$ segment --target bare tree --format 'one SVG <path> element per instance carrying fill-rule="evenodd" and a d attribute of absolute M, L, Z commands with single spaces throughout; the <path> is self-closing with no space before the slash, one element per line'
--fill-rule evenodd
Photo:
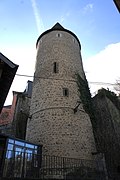
<path fill-rule="evenodd" d="M 117 94 L 120 96 L 120 79 L 116 80 L 116 82 L 114 88 Z"/>

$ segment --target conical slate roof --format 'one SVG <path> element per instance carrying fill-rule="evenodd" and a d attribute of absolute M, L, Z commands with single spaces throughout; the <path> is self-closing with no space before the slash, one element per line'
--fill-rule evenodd
<path fill-rule="evenodd" d="M 54 30 L 64 30 L 64 29 L 58 22 L 51 28 Z"/>
<path fill-rule="evenodd" d="M 76 35 L 72 32 L 62 27 L 60 23 L 59 25 L 58 21 L 52 28 L 42 33 L 37 40 L 36 45 L 37 48 L 38 43 L 42 36 L 43 36 L 48 33 L 52 31 L 57 31 L 58 30 L 67 32 L 74 36 L 77 40 L 79 44 L 81 50 L 81 46 L 79 40 Z"/>

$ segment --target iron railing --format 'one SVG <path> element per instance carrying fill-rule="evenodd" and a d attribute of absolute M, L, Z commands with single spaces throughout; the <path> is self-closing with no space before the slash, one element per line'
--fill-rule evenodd
<path fill-rule="evenodd" d="M 104 180 L 105 178 L 104 166 L 103 165 L 100 161 L 92 161 L 80 159 L 76 159 L 63 157 L 49 156 L 37 154 L 31 154 L 33 153 L 14 151 L 8 150 L 6 153 L 2 162 L 1 171 L 1 176 L 3 177 L 16 178 L 42 179 L 78 179 L 87 180 L 91 179 L 98 180 Z"/>

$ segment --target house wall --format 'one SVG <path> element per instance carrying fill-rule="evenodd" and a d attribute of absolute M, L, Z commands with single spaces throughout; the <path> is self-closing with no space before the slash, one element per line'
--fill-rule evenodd
<path fill-rule="evenodd" d="M 13 98 L 12 105 L 4 107 L 3 107 L 2 111 L 0 115 L 0 125 L 5 125 L 11 123 L 13 120 L 14 113 L 16 102 L 16 98 L 17 98 L 16 94 L 13 94 Z"/>
<path fill-rule="evenodd" d="M 24 92 L 13 92 L 13 98 L 12 105 L 10 106 L 4 107 L 1 114 L 0 115 L 0 131 L 5 134 L 14 136 L 15 137 L 22 139 L 25 139 L 26 129 L 27 120 L 29 116 L 29 111 L 31 98 L 32 88 L 32 82 L 28 80 L 27 87 Z"/>
<path fill-rule="evenodd" d="M 14 115 L 14 119 L 12 124 L 13 126 L 14 132 L 14 136 L 21 139 L 25 139 L 26 131 L 27 120 L 29 116 L 30 100 L 32 99 L 25 94 L 23 93 L 18 93 L 17 98 L 16 106 L 15 108 Z"/>

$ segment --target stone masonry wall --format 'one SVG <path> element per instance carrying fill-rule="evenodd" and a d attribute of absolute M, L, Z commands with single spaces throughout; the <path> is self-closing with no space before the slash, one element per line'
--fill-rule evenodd
<path fill-rule="evenodd" d="M 36 66 L 35 76 L 38 77 L 42 77 L 49 78 L 47 77 L 62 79 L 68 79 L 66 80 L 74 79 L 75 77 L 75 73 L 79 73 L 80 74 L 82 78 L 84 78 L 84 74 L 83 67 L 81 59 L 81 54 L 79 44 L 77 40 L 70 34 L 66 32 L 60 31 L 53 31 L 43 36 L 39 42 L 37 49 L 37 59 Z M 58 69 L 59 73 L 53 73 L 53 63 L 56 62 L 58 63 Z M 61 37 L 57 37 L 58 34 L 61 34 Z M 37 81 L 37 77 L 36 80 L 33 82 L 36 82 Z"/>
<path fill-rule="evenodd" d="M 106 165 L 109 177 L 113 173 L 118 173 L 120 161 L 120 147 L 119 140 L 120 120 L 120 115 L 119 111 L 113 102 L 108 98 L 106 94 L 104 94 L 108 91 L 104 89 L 105 93 L 101 94 L 102 92 L 97 94 L 93 99 L 93 105 L 95 114 L 96 124 L 95 131 L 98 142 L 98 150 L 99 152 L 103 152 L 105 156 Z"/>
<path fill-rule="evenodd" d="M 118 109 L 117 108 L 110 100 L 110 99 L 107 98 L 107 101 L 109 109 L 111 116 L 111 122 L 112 120 L 114 130 L 118 139 L 118 142 L 120 142 L 120 110 Z"/>
<path fill-rule="evenodd" d="M 74 115 L 74 109 L 78 103 L 79 98 L 78 93 L 78 89 L 75 76 L 76 73 L 79 73 L 84 80 L 85 76 L 82 64 L 80 49 L 78 41 L 70 33 L 62 31 L 57 31 L 55 30 L 44 35 L 39 41 L 37 49 L 37 58 L 35 76 L 33 84 L 33 88 L 31 104 L 30 111 L 30 119 L 28 120 L 27 131 L 26 139 L 32 142 L 36 143 L 43 144 L 43 152 L 44 154 L 77 158 L 89 159 L 93 159 L 91 153 L 96 151 L 94 139 L 92 130 L 92 126 L 88 114 L 84 111 L 82 103 L 80 105 L 77 112 Z M 56 74 L 53 70 L 54 62 L 58 63 L 58 71 Z M 64 97 L 63 91 L 64 87 L 68 89 L 68 95 Z"/>

